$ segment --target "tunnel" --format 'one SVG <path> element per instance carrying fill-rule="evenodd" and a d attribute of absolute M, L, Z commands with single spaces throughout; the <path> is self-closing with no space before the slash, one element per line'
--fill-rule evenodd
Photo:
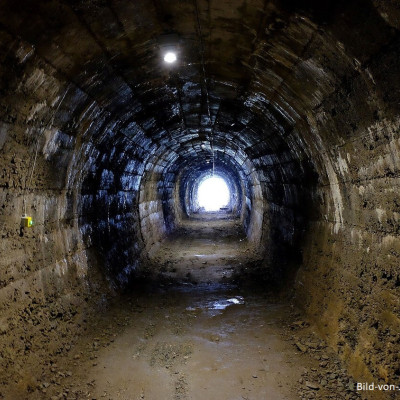
<path fill-rule="evenodd" d="M 0 5 L 0 194 L 1 198 L 0 317 L 0 399 L 217 399 L 398 399 L 400 387 L 400 191 L 400 3 L 395 0 L 219 0 L 1 0 Z M 223 183 L 228 190 L 227 198 L 210 210 L 203 204 L 200 187 L 211 178 L 221 182 L 205 194 L 213 200 Z"/>

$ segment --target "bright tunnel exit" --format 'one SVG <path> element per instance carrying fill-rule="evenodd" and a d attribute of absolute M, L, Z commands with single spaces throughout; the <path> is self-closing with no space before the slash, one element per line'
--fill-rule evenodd
<path fill-rule="evenodd" d="M 207 211 L 216 211 L 223 207 L 228 206 L 230 198 L 230 191 L 224 179 L 220 177 L 213 176 L 203 180 L 200 184 L 198 188 L 198 192 L 197 196 L 199 207 L 203 207 Z"/>

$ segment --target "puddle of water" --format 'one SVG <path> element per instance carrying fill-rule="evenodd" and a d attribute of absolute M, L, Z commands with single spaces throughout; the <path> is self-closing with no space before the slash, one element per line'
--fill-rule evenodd
<path fill-rule="evenodd" d="M 187 311 L 191 311 L 202 310 L 206 311 L 213 313 L 213 311 L 223 311 L 228 307 L 234 305 L 241 305 L 245 303 L 243 296 L 236 296 L 226 299 L 220 299 L 216 300 L 199 302 L 194 306 L 190 306 L 186 308 Z"/>
<path fill-rule="evenodd" d="M 221 310 L 223 310 L 232 305 L 239 304 L 244 304 L 244 298 L 241 296 L 237 296 L 225 300 L 221 300 L 215 301 L 209 304 L 208 309 Z"/>

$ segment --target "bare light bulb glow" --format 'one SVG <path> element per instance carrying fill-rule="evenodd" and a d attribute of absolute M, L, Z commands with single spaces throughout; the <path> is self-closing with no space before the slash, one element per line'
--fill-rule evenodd
<path fill-rule="evenodd" d="M 164 56 L 164 60 L 165 62 L 170 64 L 173 63 L 177 60 L 177 56 L 176 53 L 172 52 L 167 52 Z"/>
<path fill-rule="evenodd" d="M 197 199 L 198 197 L 199 206 L 204 208 L 207 211 L 218 211 L 221 207 L 225 207 L 229 204 L 230 193 L 229 189 L 226 183 L 222 178 L 216 177 L 211 177 L 206 179 L 199 185 Z"/>

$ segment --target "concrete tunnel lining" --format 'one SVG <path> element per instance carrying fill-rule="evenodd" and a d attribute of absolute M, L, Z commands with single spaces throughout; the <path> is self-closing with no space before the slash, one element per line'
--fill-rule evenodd
<path fill-rule="evenodd" d="M 396 3 L 372 1 L 327 2 L 324 6 L 313 1 L 232 2 L 232 16 L 199 0 L 205 50 L 206 85 L 202 76 L 199 39 L 192 3 L 98 1 L 5 2 L 0 4 L 0 41 L 1 73 L 0 126 L 2 225 L 1 309 L 5 314 L 3 325 L 18 330 L 18 313 L 37 302 L 47 311 L 57 307 L 70 314 L 89 297 L 95 298 L 97 283 L 105 277 L 113 288 L 125 288 L 138 274 L 152 245 L 173 231 L 180 219 L 189 214 L 186 190 L 200 173 L 210 149 L 202 150 L 212 134 L 221 167 L 238 187 L 238 211 L 249 239 L 261 245 L 265 255 L 259 269 L 266 281 L 292 282 L 297 300 L 331 347 L 341 356 L 354 376 L 392 381 L 399 378 L 399 273 L 398 269 L 399 83 L 399 27 Z M 157 38 L 167 30 L 180 33 L 182 58 L 178 67 L 166 71 L 158 56 Z M 20 234 L 19 226 L 24 199 L 35 221 L 35 227 Z M 13 339 L 17 355 L 25 353 L 24 340 Z M 46 317 L 37 319 L 45 327 Z"/>

